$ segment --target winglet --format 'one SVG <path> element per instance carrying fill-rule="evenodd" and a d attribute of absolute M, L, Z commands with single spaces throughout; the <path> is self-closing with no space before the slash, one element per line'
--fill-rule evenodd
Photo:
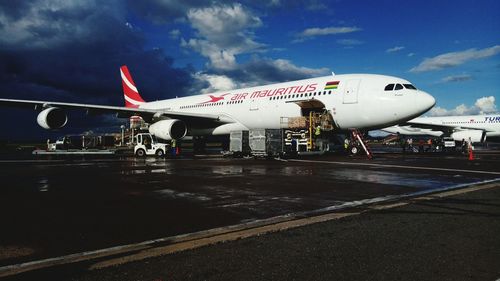
<path fill-rule="evenodd" d="M 122 82 L 124 96 L 125 102 L 126 107 L 133 108 L 137 108 L 137 107 L 145 102 L 141 96 L 140 95 L 138 91 L 126 65 L 124 65 L 120 67 L 120 71 Z"/>

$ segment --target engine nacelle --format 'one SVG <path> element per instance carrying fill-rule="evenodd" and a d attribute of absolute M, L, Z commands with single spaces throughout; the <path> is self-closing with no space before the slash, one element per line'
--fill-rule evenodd
<path fill-rule="evenodd" d="M 58 129 L 63 127 L 67 123 L 68 119 L 66 113 L 63 109 L 55 107 L 52 107 L 45 109 L 38 114 L 37 119 L 37 123 L 42 127 L 46 129 Z"/>
<path fill-rule="evenodd" d="M 485 141 L 485 138 L 486 134 L 484 131 L 480 130 L 467 130 L 463 131 L 460 131 L 452 133 L 451 136 L 455 141 L 462 141 L 463 138 L 465 141 L 469 141 L 469 137 L 473 143 L 481 143 Z"/>
<path fill-rule="evenodd" d="M 158 121 L 149 126 L 149 132 L 157 137 L 165 140 L 180 139 L 185 136 L 187 132 L 187 128 L 186 124 L 182 121 L 175 119 L 169 119 L 165 120 Z"/>

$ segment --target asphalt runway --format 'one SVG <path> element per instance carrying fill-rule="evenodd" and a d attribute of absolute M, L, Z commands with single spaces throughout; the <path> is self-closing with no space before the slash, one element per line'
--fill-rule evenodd
<path fill-rule="evenodd" d="M 216 157 L 169 159 L 102 158 L 98 159 L 53 159 L 1 160 L 0 217 L 2 224 L 0 235 L 0 266 L 5 266 L 77 253 L 228 226 L 254 222 L 280 216 L 322 213 L 355 203 L 376 201 L 391 197 L 410 195 L 500 180 L 500 151 L 485 150 L 476 153 L 476 160 L 470 161 L 462 155 L 378 153 L 373 160 L 357 157 L 333 155 L 286 160 L 232 159 Z"/>

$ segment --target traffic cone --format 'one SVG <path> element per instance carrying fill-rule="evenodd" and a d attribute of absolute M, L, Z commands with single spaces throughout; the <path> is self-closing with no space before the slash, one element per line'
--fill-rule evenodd
<path fill-rule="evenodd" d="M 472 147 L 469 147 L 469 161 L 475 160 L 474 159 L 473 151 Z"/>

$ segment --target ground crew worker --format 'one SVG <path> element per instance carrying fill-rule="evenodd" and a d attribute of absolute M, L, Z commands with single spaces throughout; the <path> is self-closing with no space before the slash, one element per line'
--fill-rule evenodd
<path fill-rule="evenodd" d="M 430 137 L 427 141 L 428 147 L 426 151 L 428 151 L 426 152 L 432 151 L 432 140 Z"/>
<path fill-rule="evenodd" d="M 149 137 L 145 137 L 144 140 L 144 145 L 148 150 L 152 148 L 151 141 Z"/>
<path fill-rule="evenodd" d="M 176 147 L 176 141 L 177 140 L 173 139 L 171 141 L 171 153 L 172 157 L 175 157 L 176 155 L 177 150 Z"/>
<path fill-rule="evenodd" d="M 315 136 L 318 137 L 321 133 L 321 127 L 318 125 L 315 130 Z"/>
<path fill-rule="evenodd" d="M 294 138 L 292 138 L 291 143 L 291 152 L 294 157 L 297 153 L 297 140 Z"/>
<path fill-rule="evenodd" d="M 462 140 L 461 146 L 461 150 L 462 154 L 465 154 L 467 150 L 467 144 L 464 138 Z"/>
<path fill-rule="evenodd" d="M 411 152 L 413 152 L 413 140 L 412 138 L 408 138 L 407 140 L 408 146 L 408 150 Z"/>
<path fill-rule="evenodd" d="M 347 137 L 344 141 L 344 148 L 347 153 L 349 146 L 349 140 Z"/>

